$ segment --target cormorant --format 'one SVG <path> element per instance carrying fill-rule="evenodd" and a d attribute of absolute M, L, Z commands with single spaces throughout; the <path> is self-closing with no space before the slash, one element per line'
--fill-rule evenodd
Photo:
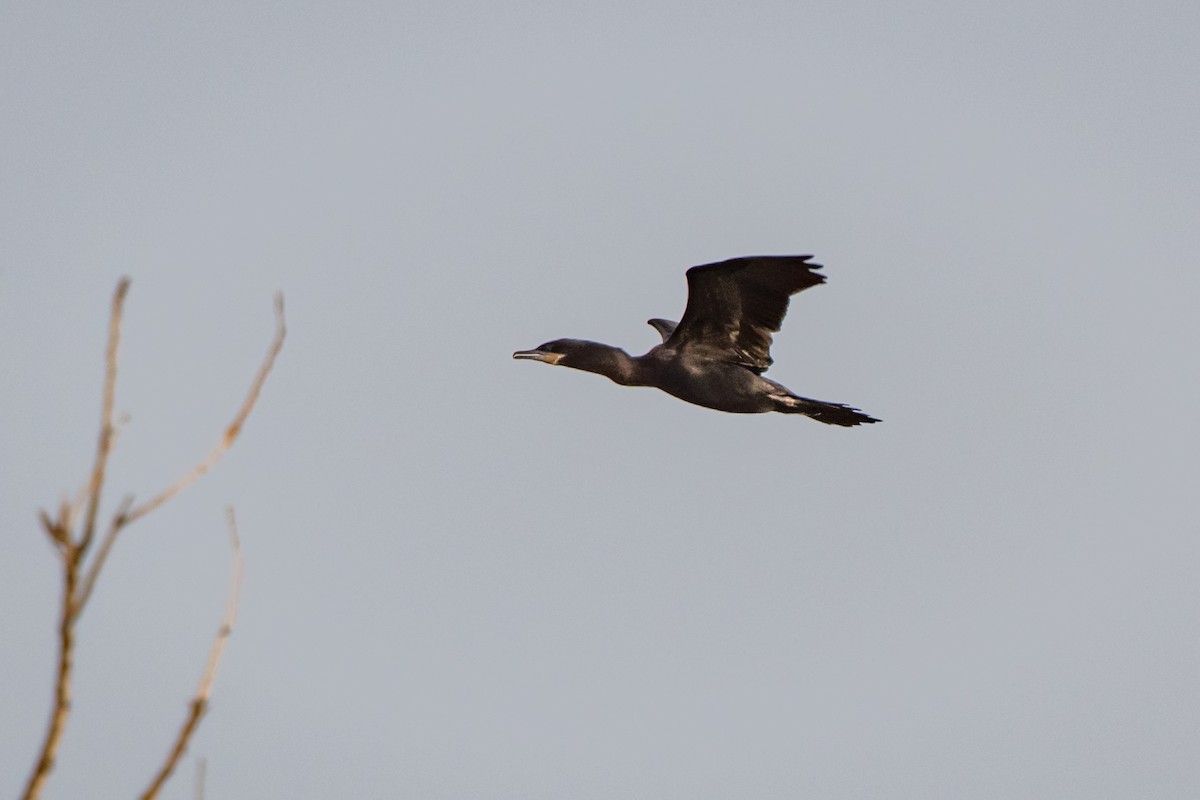
<path fill-rule="evenodd" d="M 780 384 L 760 376 L 773 364 L 769 352 L 773 333 L 779 330 L 792 295 L 825 281 L 811 255 L 797 256 L 751 256 L 688 268 L 688 300 L 682 319 L 677 323 L 659 318 L 647 321 L 662 335 L 663 342 L 641 357 L 632 357 L 620 348 L 585 340 L 561 339 L 547 342 L 532 350 L 514 352 L 513 359 L 529 359 L 601 374 L 622 385 L 655 387 L 689 403 L 731 413 L 760 413 L 772 411 L 803 414 L 823 423 L 848 427 L 880 421 L 850 406 L 797 396 Z"/>

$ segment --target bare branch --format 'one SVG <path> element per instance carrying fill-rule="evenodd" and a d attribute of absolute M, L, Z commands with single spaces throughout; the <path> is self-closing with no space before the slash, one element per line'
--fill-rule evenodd
<path fill-rule="evenodd" d="M 64 580 L 58 629 L 59 635 L 54 700 L 46 735 L 38 757 L 22 796 L 23 800 L 32 800 L 39 797 L 55 764 L 58 749 L 71 707 L 71 682 L 75 641 L 74 628 L 77 617 L 74 600 L 79 564 L 74 543 L 68 542 L 63 547 Z"/>
<path fill-rule="evenodd" d="M 275 295 L 277 333 L 246 399 L 215 450 L 189 474 L 135 510 L 132 495 L 125 498 L 114 515 L 97 554 L 88 562 L 87 555 L 93 541 L 106 470 L 120 427 L 128 419 L 114 420 L 114 403 L 120 333 L 125 298 L 130 285 L 129 278 L 122 278 L 114 294 L 107 346 L 100 433 L 95 464 L 86 483 L 74 502 L 62 501 L 57 519 L 41 510 L 40 521 L 61 559 L 63 571 L 62 605 L 58 625 L 58 653 L 53 706 L 46 735 L 22 796 L 23 800 L 36 800 L 41 794 L 55 760 L 70 711 L 75 642 L 75 626 L 88 601 L 109 554 L 121 531 L 130 523 L 156 509 L 211 468 L 232 445 L 253 408 L 282 345 L 286 333 L 282 294 Z M 190 713 L 168 759 L 145 796 L 153 797 L 170 775 L 205 712 L 216 669 L 233 624 L 240 589 L 242 562 L 232 510 L 228 513 L 234 552 L 234 578 L 224 623 L 220 629 Z M 82 511 L 85 517 L 77 536 L 74 529 Z"/>
<path fill-rule="evenodd" d="M 232 445 L 240 433 L 245 421 L 251 412 L 266 380 L 282 347 L 286 333 L 284 314 L 283 297 L 281 293 L 275 296 L 276 324 L 276 334 L 264 361 L 257 374 L 246 398 L 233 421 L 227 428 L 214 450 L 188 473 L 147 502 L 132 510 L 126 517 L 126 524 L 133 522 L 164 504 L 207 472 L 225 453 Z"/>
<path fill-rule="evenodd" d="M 106 365 L 102 404 L 101 425 L 96 459 L 86 492 L 88 499 L 85 521 L 76 555 L 79 560 L 85 555 L 93 537 L 105 471 L 112 445 L 115 431 L 114 417 L 115 387 L 118 363 L 118 352 L 124 302 L 130 286 L 130 278 L 124 277 L 119 282 L 112 301 L 112 308 L 106 352 Z"/>
<path fill-rule="evenodd" d="M 22 797 L 26 800 L 38 798 L 54 765 L 57 753 L 70 711 L 75 638 L 74 630 L 81 608 L 77 596 L 80 567 L 93 538 L 105 472 L 111 451 L 115 429 L 113 417 L 119 343 L 124 304 L 130 285 L 129 278 L 121 278 L 113 295 L 106 353 L 106 364 L 102 403 L 101 424 L 96 459 L 85 491 L 80 500 L 86 499 L 87 508 L 83 528 L 77 541 L 71 537 L 76 509 L 66 502 L 61 504 L 59 518 L 53 521 L 42 511 L 42 522 L 58 549 L 63 562 L 63 590 L 59 620 L 58 655 L 56 671 L 54 700 L 45 738 Z"/>
<path fill-rule="evenodd" d="M 170 776 L 185 752 L 189 742 L 206 711 L 219 663 L 235 622 L 244 567 L 233 508 L 229 507 L 226 512 L 233 555 L 233 567 L 229 593 L 222 623 L 209 654 L 208 660 L 196 694 L 189 705 L 189 713 L 176 738 L 174 745 L 162 766 L 141 798 L 145 800 L 153 800 Z"/>
<path fill-rule="evenodd" d="M 122 501 L 112 520 L 104 538 L 81 583 L 77 596 L 76 604 L 80 613 L 88 602 L 98 576 L 102 569 L 119 533 L 127 522 L 129 509 L 132 505 L 134 500 L 133 495 L 127 495 Z"/>

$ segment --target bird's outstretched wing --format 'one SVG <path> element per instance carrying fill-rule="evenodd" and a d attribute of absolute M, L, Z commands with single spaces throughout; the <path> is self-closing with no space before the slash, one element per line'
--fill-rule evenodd
<path fill-rule="evenodd" d="M 687 271 L 689 291 L 685 313 L 667 341 L 666 346 L 741 365 L 759 374 L 767 370 L 772 362 L 769 352 L 773 333 L 780 329 L 791 295 L 824 282 L 826 277 L 816 271 L 821 265 L 809 262 L 811 255 L 798 256 L 763 256 L 745 257 L 693 267 Z"/>

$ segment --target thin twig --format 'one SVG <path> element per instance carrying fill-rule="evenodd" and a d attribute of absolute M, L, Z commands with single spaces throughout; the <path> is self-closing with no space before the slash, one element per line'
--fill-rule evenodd
<path fill-rule="evenodd" d="M 105 536 L 82 581 L 79 589 L 77 602 L 80 612 L 85 607 L 90 597 L 98 576 L 103 567 L 119 533 L 126 524 L 129 509 L 132 505 L 134 499 L 132 495 L 127 495 L 122 501 L 113 517 Z"/>
<path fill-rule="evenodd" d="M 115 391 L 118 363 L 118 353 L 124 302 L 131 283 L 129 278 L 123 277 L 119 282 L 113 298 L 108 340 L 106 351 L 106 365 L 102 404 L 101 425 L 96 459 L 87 491 L 88 499 L 85 523 L 75 557 L 80 561 L 86 553 L 93 538 L 105 471 L 113 442 L 115 430 L 114 417 Z"/>
<path fill-rule="evenodd" d="M 68 502 L 61 503 L 58 520 L 53 520 L 43 511 L 41 515 L 43 525 L 59 551 L 63 566 L 63 589 L 58 626 L 58 651 L 53 704 L 45 738 L 22 796 L 23 800 L 34 800 L 39 797 L 54 766 L 59 746 L 71 710 L 71 681 L 73 672 L 75 639 L 74 629 L 81 609 L 77 593 L 81 566 L 93 537 L 105 472 L 113 443 L 114 429 L 113 421 L 117 359 L 124 302 L 130 286 L 129 278 L 122 278 L 114 292 L 106 351 L 101 425 L 96 458 L 85 493 L 87 508 L 83 529 L 76 540 L 72 535 L 75 510 Z"/>
<path fill-rule="evenodd" d="M 125 523 L 131 523 L 167 502 L 205 473 L 219 460 L 232 445 L 240 433 L 246 419 L 251 412 L 283 344 L 286 333 L 284 314 L 283 297 L 281 293 L 275 296 L 276 334 L 265 359 L 256 376 L 246 399 L 214 450 L 188 473 L 147 502 L 135 508 L 126 516 Z"/>
<path fill-rule="evenodd" d="M 118 535 L 129 523 L 156 509 L 209 469 L 232 445 L 254 405 L 284 341 L 283 294 L 276 294 L 277 333 L 244 403 L 214 452 L 188 475 L 132 513 L 133 496 L 125 497 L 112 519 L 97 555 L 88 562 L 87 556 L 94 537 L 106 470 L 121 423 L 114 420 L 115 388 L 123 306 L 130 284 L 129 278 L 122 278 L 114 294 L 107 346 L 101 425 L 96 461 L 86 483 L 74 502 L 62 501 L 57 519 L 42 510 L 40 519 L 63 564 L 63 594 L 58 626 L 58 652 L 53 705 L 46 734 L 21 799 L 37 800 L 55 764 L 55 760 L 71 708 L 71 683 L 74 661 L 75 625 L 91 597 L 94 586 Z M 241 557 L 231 510 L 230 523 L 235 555 L 235 578 L 226 622 L 221 629 L 189 718 L 171 756 L 146 797 L 151 797 L 167 778 L 204 713 L 216 668 L 233 623 L 241 577 Z M 75 526 L 83 507 L 87 506 L 81 529 L 76 536 Z"/>
<path fill-rule="evenodd" d="M 74 500 L 68 503 L 65 500 L 67 510 L 62 514 L 61 518 L 69 520 L 66 526 L 69 529 L 74 529 L 75 523 L 91 495 L 92 478 L 90 474 L 87 479 L 80 488 Z M 114 420 L 111 437 L 109 441 L 109 459 L 115 450 L 121 434 L 126 426 L 130 421 L 130 415 L 122 414 Z"/>
<path fill-rule="evenodd" d="M 69 529 L 61 525 L 59 521 L 51 518 L 45 510 L 39 510 L 39 517 L 44 529 L 59 552 L 65 552 L 70 542 L 70 533 Z M 63 519 L 61 515 L 59 519 Z"/>
<path fill-rule="evenodd" d="M 256 375 L 246 399 L 214 450 L 189 473 L 146 503 L 130 511 L 134 499 L 129 496 L 115 515 L 98 552 L 91 564 L 82 582 L 82 602 L 86 603 L 116 539 L 122 530 L 128 525 L 164 504 L 209 470 L 233 444 L 258 398 L 283 344 L 286 332 L 282 294 L 277 294 L 275 299 L 276 321 L 276 334 Z"/>
<path fill-rule="evenodd" d="M 188 744 L 206 711 L 219 663 L 235 622 L 244 566 L 233 508 L 229 507 L 227 511 L 227 519 L 233 554 L 233 571 L 225 614 L 209 655 L 207 663 L 196 694 L 189 705 L 189 712 L 164 763 L 140 799 L 153 800 L 170 776 L 185 752 Z"/>

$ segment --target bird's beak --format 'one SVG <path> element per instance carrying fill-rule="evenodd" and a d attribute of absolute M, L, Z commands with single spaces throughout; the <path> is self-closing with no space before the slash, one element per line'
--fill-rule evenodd
<path fill-rule="evenodd" d="M 513 353 L 513 358 L 518 359 L 537 360 L 548 364 L 555 365 L 563 358 L 564 354 L 560 353 L 554 353 L 537 350 L 531 350 L 529 351 L 518 351 Z"/>

